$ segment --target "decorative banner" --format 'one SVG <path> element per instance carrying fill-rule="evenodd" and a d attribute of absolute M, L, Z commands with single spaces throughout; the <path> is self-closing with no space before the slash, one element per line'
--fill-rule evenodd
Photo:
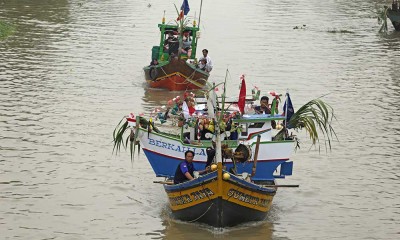
<path fill-rule="evenodd" d="M 245 77 L 243 74 L 240 78 L 242 82 L 241 83 L 240 91 L 239 95 L 238 106 L 241 113 L 244 114 L 244 110 L 246 97 L 246 88 Z"/>

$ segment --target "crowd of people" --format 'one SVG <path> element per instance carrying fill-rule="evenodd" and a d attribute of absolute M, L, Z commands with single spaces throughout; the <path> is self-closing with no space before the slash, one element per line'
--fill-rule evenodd
<path fill-rule="evenodd" d="M 190 151 L 185 151 L 185 160 L 180 163 L 177 167 L 175 174 L 174 180 L 174 184 L 177 184 L 194 179 L 196 170 L 193 165 L 194 152 Z M 210 140 L 210 138 L 207 138 L 206 134 L 209 133 L 213 135 L 215 131 L 215 122 L 205 116 L 197 117 L 197 125 L 198 133 L 195 140 Z M 187 121 L 195 114 L 195 102 L 193 93 L 185 96 L 184 101 L 182 103 L 182 113 Z M 231 114 L 226 114 L 224 117 L 223 126 L 225 131 L 229 131 L 232 133 L 229 137 L 230 140 L 236 140 L 238 136 L 237 126 L 232 125 L 232 119 L 236 116 Z M 253 108 L 256 114 L 271 114 L 271 106 L 269 103 L 269 99 L 266 95 L 260 98 L 260 105 Z M 198 171 L 199 174 L 203 174 L 210 171 L 210 165 L 215 155 L 215 142 L 213 142 L 213 147 L 207 148 L 207 162 L 205 170 Z M 272 123 L 272 127 L 274 128 L 274 123 Z"/>

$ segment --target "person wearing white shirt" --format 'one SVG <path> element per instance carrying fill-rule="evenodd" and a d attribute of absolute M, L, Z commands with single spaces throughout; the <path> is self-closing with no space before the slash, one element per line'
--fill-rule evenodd
<path fill-rule="evenodd" d="M 213 67 L 213 66 L 210 56 L 208 55 L 208 51 L 207 49 L 203 49 L 202 51 L 203 55 L 204 56 L 200 58 L 199 61 L 200 62 L 201 60 L 205 60 L 206 64 L 205 67 L 205 71 L 207 72 L 211 72 Z"/>

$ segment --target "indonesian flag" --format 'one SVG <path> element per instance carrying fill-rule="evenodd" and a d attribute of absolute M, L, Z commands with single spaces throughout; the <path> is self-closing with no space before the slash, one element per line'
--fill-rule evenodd
<path fill-rule="evenodd" d="M 246 87 L 245 78 L 243 74 L 240 78 L 242 82 L 241 83 L 240 91 L 239 95 L 238 106 L 241 113 L 242 114 L 244 114 L 245 101 L 246 97 Z"/>
<path fill-rule="evenodd" d="M 181 11 L 177 19 L 177 21 L 178 21 L 184 18 L 184 16 L 186 16 L 190 10 L 188 2 L 188 0 L 184 0 L 180 9 L 181 9 Z"/>

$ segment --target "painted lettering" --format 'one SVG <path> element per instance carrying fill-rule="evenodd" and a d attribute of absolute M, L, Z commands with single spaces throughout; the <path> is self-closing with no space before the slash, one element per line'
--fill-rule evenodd
<path fill-rule="evenodd" d="M 206 156 L 206 154 L 205 149 L 200 149 L 200 152 L 196 154 L 198 155 L 201 155 Z"/>
<path fill-rule="evenodd" d="M 152 139 L 153 138 L 148 138 L 148 144 L 160 148 L 171 150 L 173 151 L 182 153 L 188 150 L 192 150 L 195 154 L 197 156 L 207 156 L 205 148 L 200 148 L 190 147 L 179 145 L 176 146 L 176 145 L 160 140 Z"/>
<path fill-rule="evenodd" d="M 263 207 L 267 207 L 270 202 L 270 200 L 266 199 L 261 199 L 242 192 L 234 189 L 229 189 L 227 193 L 227 195 L 229 198 L 231 197 L 240 201 L 246 203 L 253 205 L 257 205 Z"/>
<path fill-rule="evenodd" d="M 155 143 L 154 139 L 150 139 L 149 137 L 149 144 L 151 145 L 155 145 Z"/>
<path fill-rule="evenodd" d="M 173 206 L 183 205 L 195 201 L 203 199 L 210 196 L 214 195 L 214 192 L 208 188 L 206 188 L 201 190 L 192 192 L 188 194 L 180 195 L 182 196 L 173 197 L 169 197 L 170 203 Z"/>
<path fill-rule="evenodd" d="M 168 145 L 167 149 L 169 149 L 175 151 L 174 146 L 174 144 L 172 144 L 168 143 Z"/>

